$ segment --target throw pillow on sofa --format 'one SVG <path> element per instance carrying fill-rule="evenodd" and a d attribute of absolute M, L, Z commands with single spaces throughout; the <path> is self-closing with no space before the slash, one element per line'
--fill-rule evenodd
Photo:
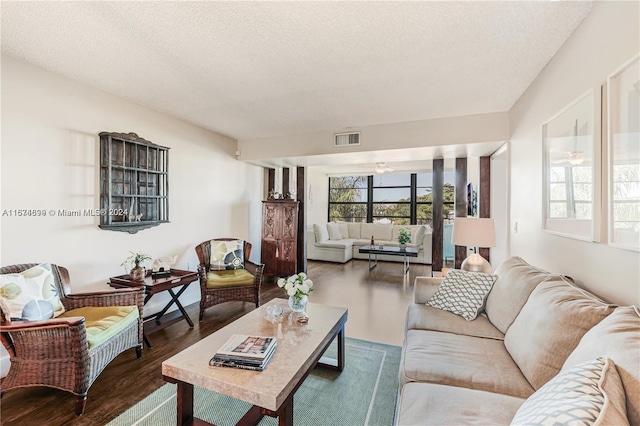
<path fill-rule="evenodd" d="M 486 298 L 494 283 L 498 276 L 483 273 L 469 272 L 455 269 L 449 271 L 438 288 L 436 292 L 426 303 L 427 305 L 454 313 L 461 316 L 468 321 L 474 320 L 482 309 Z"/>
<path fill-rule="evenodd" d="M 556 425 L 560 424 L 599 425 L 628 425 L 624 405 L 625 398 L 620 378 L 613 363 L 610 359 L 602 357 L 578 365 L 557 375 L 527 399 L 518 410 L 512 421 L 511 425 Z"/>

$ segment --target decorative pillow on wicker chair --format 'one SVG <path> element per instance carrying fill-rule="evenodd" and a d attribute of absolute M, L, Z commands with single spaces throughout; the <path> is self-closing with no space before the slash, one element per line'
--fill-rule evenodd
<path fill-rule="evenodd" d="M 244 269 L 244 255 L 243 251 L 244 247 L 244 240 L 219 241 L 213 240 L 210 243 L 210 270 L 239 269 Z"/>
<path fill-rule="evenodd" d="M 63 313 L 65 309 L 61 302 L 51 269 L 50 264 L 40 264 L 22 272 L 0 275 L 0 295 L 9 311 L 10 319 L 21 320 L 37 320 L 48 319 Z"/>
<path fill-rule="evenodd" d="M 620 377 L 613 362 L 609 358 L 602 357 L 579 364 L 558 374 L 529 397 L 518 410 L 512 421 L 511 425 L 564 425 L 568 424 L 585 425 L 629 425 L 625 412 L 625 394 Z"/>
<path fill-rule="evenodd" d="M 427 305 L 454 313 L 461 316 L 468 321 L 474 320 L 482 309 L 488 294 L 498 276 L 484 273 L 469 272 L 455 269 L 449 271 L 435 293 L 426 303 Z"/>

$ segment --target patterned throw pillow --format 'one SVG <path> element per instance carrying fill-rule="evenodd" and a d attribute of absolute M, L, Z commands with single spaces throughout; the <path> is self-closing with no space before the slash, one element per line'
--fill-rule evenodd
<path fill-rule="evenodd" d="M 496 275 L 473 272 L 469 272 L 455 269 L 449 271 L 436 292 L 426 303 L 427 305 L 454 313 L 463 317 L 465 320 L 470 321 L 475 319 L 484 306 L 485 300 L 497 277 Z"/>
<path fill-rule="evenodd" d="M 600 357 L 596 359 L 582 363 L 560 373 L 544 385 L 528 398 L 518 410 L 511 424 L 516 425 L 617 425 L 629 425 L 625 412 L 625 396 L 621 381 L 614 364 L 609 358 Z"/>
<path fill-rule="evenodd" d="M 210 259 L 210 270 L 239 269 L 244 269 L 244 255 L 243 251 L 244 245 L 244 240 L 220 241 L 211 240 L 210 243 L 211 250 Z"/>
<path fill-rule="evenodd" d="M 50 264 L 41 264 L 19 273 L 0 275 L 0 297 L 9 311 L 11 319 L 20 320 L 34 320 L 47 319 L 62 314 L 65 310 L 60 300 Z"/>

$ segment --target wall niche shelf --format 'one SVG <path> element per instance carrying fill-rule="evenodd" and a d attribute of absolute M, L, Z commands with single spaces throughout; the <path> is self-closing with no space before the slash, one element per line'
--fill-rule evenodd
<path fill-rule="evenodd" d="M 168 185 L 168 160 L 169 148 L 157 145 L 140 137 L 134 133 L 122 133 L 100 132 L 100 229 L 133 233 L 169 222 L 168 217 L 169 208 Z"/>

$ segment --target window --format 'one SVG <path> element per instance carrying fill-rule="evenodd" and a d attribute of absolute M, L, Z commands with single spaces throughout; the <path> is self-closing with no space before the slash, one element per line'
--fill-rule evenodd
<path fill-rule="evenodd" d="M 367 222 L 368 183 L 368 178 L 365 176 L 348 176 L 344 177 L 329 177 L 329 221 L 362 222 Z"/>
<path fill-rule="evenodd" d="M 411 204 L 411 175 L 407 174 L 381 174 L 373 176 L 373 186 L 372 223 L 391 223 L 403 225 L 411 224 L 411 216 L 410 212 Z"/>
<path fill-rule="evenodd" d="M 388 223 L 404 225 L 413 224 L 432 225 L 432 172 L 411 174 L 384 174 L 369 176 L 329 177 L 329 221 Z M 445 203 L 453 209 L 454 198 L 452 185 L 445 186 Z M 449 208 L 445 206 L 445 215 Z"/>

